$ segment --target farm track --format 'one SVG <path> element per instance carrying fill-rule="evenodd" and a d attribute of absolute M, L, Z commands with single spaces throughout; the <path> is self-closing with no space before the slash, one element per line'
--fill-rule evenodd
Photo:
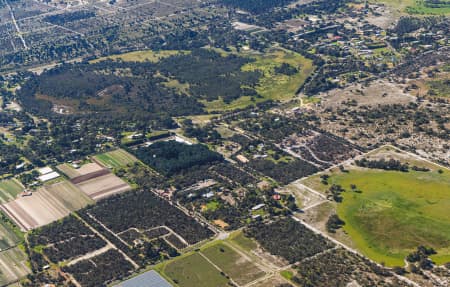
<path fill-rule="evenodd" d="M 8 0 L 4 0 L 5 5 L 8 7 L 8 11 L 9 10 L 13 25 L 14 25 L 17 33 L 17 35 L 20 39 L 25 49 L 28 49 L 28 47 L 26 43 L 24 37 L 23 39 L 22 33 L 19 27 L 15 18 L 14 12 L 13 11 L 9 3 L 8 4 Z"/>
<path fill-rule="evenodd" d="M 139 265 L 135 262 L 126 254 L 120 249 L 111 242 L 104 236 L 98 231 L 90 225 L 78 215 L 75 215 L 82 223 L 103 240 L 114 249 L 118 251 L 124 258 L 132 264 L 135 269 L 139 269 Z M 106 228 L 100 221 L 100 223 L 94 218 L 89 214 L 87 215 L 92 218 L 97 222 L 103 227 Z M 116 236 L 117 238 L 123 242 L 121 239 Z M 127 246 L 129 245 L 125 243 Z M 113 235 L 115 234 L 113 233 L 112 233 Z"/>
<path fill-rule="evenodd" d="M 219 267 L 206 256 L 201 252 L 198 252 L 199 255 L 203 258 L 211 265 L 217 270 L 221 273 L 227 274 Z M 241 286 L 238 284 L 230 277 L 229 279 L 232 283 L 233 284 L 236 286 Z"/>

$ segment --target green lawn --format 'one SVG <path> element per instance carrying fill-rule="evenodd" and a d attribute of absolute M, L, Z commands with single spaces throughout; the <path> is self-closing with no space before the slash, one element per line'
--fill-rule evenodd
<path fill-rule="evenodd" d="M 265 275 L 265 273 L 249 260 L 248 260 L 223 243 L 219 243 L 200 251 L 217 266 L 237 283 L 240 285 L 244 285 L 249 283 Z"/>
<path fill-rule="evenodd" d="M 173 261 L 164 266 L 163 271 L 164 274 L 180 287 L 224 287 L 228 286 L 228 279 L 224 276 L 220 274 L 220 272 L 198 253 L 193 254 Z"/>
<path fill-rule="evenodd" d="M 96 161 L 97 160 L 105 166 L 109 168 L 118 168 L 123 167 L 129 164 L 136 162 L 137 160 L 134 156 L 125 151 L 121 149 L 116 150 L 112 151 L 106 153 L 95 156 Z"/>
<path fill-rule="evenodd" d="M 4 180 L 0 182 L 0 203 L 5 203 L 15 199 L 17 195 L 23 191 L 24 187 L 15 179 L 7 179 L 9 180 Z"/>
<path fill-rule="evenodd" d="M 403 258 L 418 246 L 423 245 L 431 247 L 438 251 L 438 255 L 433 257 L 438 265 L 450 260 L 450 172 L 446 169 L 443 174 L 439 174 L 436 170 L 431 172 L 406 172 L 371 170 L 358 170 L 350 169 L 349 173 L 335 173 L 329 180 L 329 184 L 339 184 L 348 191 L 343 193 L 344 201 L 336 206 L 338 214 L 346 223 L 344 229 L 352 239 L 359 250 L 370 258 L 378 262 L 384 262 L 387 266 L 404 265 Z M 355 184 L 362 193 L 355 193 L 350 190 L 350 184 Z"/>

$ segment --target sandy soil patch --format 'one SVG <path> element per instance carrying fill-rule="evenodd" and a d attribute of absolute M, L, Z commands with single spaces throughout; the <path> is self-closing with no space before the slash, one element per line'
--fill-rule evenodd
<path fill-rule="evenodd" d="M 322 105 L 326 108 L 336 108 L 345 104 L 351 101 L 355 101 L 359 105 L 371 106 L 397 104 L 406 104 L 415 101 L 415 97 L 403 91 L 405 87 L 401 85 L 384 80 L 380 80 L 370 83 L 367 87 L 360 84 L 355 84 L 343 89 L 335 89 L 328 92 L 319 94 L 319 97 L 322 98 Z"/>

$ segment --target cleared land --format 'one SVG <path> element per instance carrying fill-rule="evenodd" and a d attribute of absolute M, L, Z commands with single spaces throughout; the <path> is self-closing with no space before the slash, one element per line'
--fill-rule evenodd
<path fill-rule="evenodd" d="M 265 273 L 259 268 L 249 260 L 245 258 L 239 254 L 231 248 L 226 245 L 222 243 L 218 243 L 201 251 L 204 255 L 229 276 L 237 283 L 240 285 L 244 285 L 249 283 L 263 276 Z"/>
<path fill-rule="evenodd" d="M 29 268 L 26 263 L 27 257 L 24 252 L 23 252 L 18 248 L 14 248 L 6 251 L 0 252 L 0 285 L 4 286 L 19 279 L 24 277 L 31 272 Z"/>
<path fill-rule="evenodd" d="M 93 202 L 89 198 L 70 182 L 64 181 L 48 186 L 42 187 L 30 196 L 21 197 L 0 207 L 24 232 L 50 223 L 66 216 L 71 212 L 86 206 Z"/>
<path fill-rule="evenodd" d="M 88 163 L 83 165 L 77 169 L 68 164 L 62 164 L 57 167 L 57 168 L 71 179 L 73 179 L 79 177 L 84 176 L 98 172 L 102 171 L 105 169 L 103 167 L 96 163 Z"/>
<path fill-rule="evenodd" d="M 410 157 L 406 154 L 383 149 L 378 152 L 371 154 L 369 158 L 385 157 L 390 156 L 420 167 L 431 168 L 428 172 L 410 170 L 406 172 L 359 168 L 354 166 L 347 166 L 348 172 L 342 172 L 337 169 L 330 173 L 328 185 L 321 184 L 318 175 L 306 181 L 308 185 L 320 191 L 324 192 L 333 184 L 341 185 L 346 191 L 342 193 L 343 202 L 337 204 L 337 214 L 346 222 L 344 229 L 351 238 L 357 248 L 365 255 L 378 262 L 384 262 L 387 266 L 404 265 L 403 258 L 420 245 L 432 247 L 439 253 L 431 258 L 437 263 L 441 264 L 450 261 L 450 195 L 450 171 L 414 157 Z M 361 193 L 350 191 L 353 183 Z"/>
<path fill-rule="evenodd" d="M 102 164 L 103 165 L 108 168 L 119 168 L 133 163 L 137 161 L 137 159 L 132 155 L 125 151 L 121 149 L 120 149 L 102 154 L 95 156 L 95 160 Z"/>
<path fill-rule="evenodd" d="M 15 179 L 8 179 L 10 180 L 5 180 L 0 182 L 0 203 L 5 203 L 15 199 L 19 193 L 21 193 L 24 189 L 24 188 L 20 182 Z"/>
<path fill-rule="evenodd" d="M 78 183 L 77 186 L 86 194 L 91 198 L 96 201 L 109 196 L 127 191 L 132 188 L 124 181 L 118 177 L 111 173 L 97 177 Z"/>
<path fill-rule="evenodd" d="M 163 269 L 164 274 L 180 287 L 223 287 L 228 286 L 228 279 L 224 276 L 201 255 L 198 252 L 193 254 L 176 260 L 167 264 Z"/>

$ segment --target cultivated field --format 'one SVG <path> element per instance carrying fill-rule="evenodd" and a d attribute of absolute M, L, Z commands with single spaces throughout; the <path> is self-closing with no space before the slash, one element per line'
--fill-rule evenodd
<path fill-rule="evenodd" d="M 403 163 L 408 162 L 412 166 L 431 169 L 427 171 L 415 171 L 411 169 L 407 172 L 362 168 L 351 165 L 345 166 L 346 172 L 342 172 L 336 169 L 329 173 L 330 177 L 327 185 L 320 182 L 320 178 L 316 175 L 303 182 L 307 185 L 325 194 L 331 185 L 341 185 L 346 191 L 342 193 L 343 201 L 337 204 L 337 213 L 346 223 L 343 228 L 350 237 L 355 246 L 365 255 L 378 262 L 384 262 L 387 266 L 404 265 L 404 257 L 420 245 L 432 247 L 439 253 L 431 258 L 440 265 L 450 260 L 450 209 L 450 174 L 449 170 L 400 152 L 383 148 L 369 155 L 368 158 L 372 160 L 379 158 L 393 158 L 398 159 Z M 351 185 L 355 185 L 360 192 L 352 191 Z"/>
<path fill-rule="evenodd" d="M 6 222 L 0 221 L 0 250 L 1 250 L 15 246 L 21 241 L 20 235 L 15 232 Z"/>
<path fill-rule="evenodd" d="M 21 197 L 0 207 L 24 232 L 50 223 L 66 216 L 71 212 L 92 203 L 93 202 L 74 185 L 66 180 L 52 185 L 42 187 L 30 196 Z"/>
<path fill-rule="evenodd" d="M 133 163 L 137 161 L 135 157 L 124 150 L 120 149 L 98 155 L 94 157 L 96 161 L 97 161 L 103 165 L 108 168 L 119 168 Z"/>
<path fill-rule="evenodd" d="M 0 203 L 5 203 L 15 199 L 19 193 L 21 193 L 24 189 L 24 188 L 20 182 L 15 179 L 8 179 L 10 180 L 5 180 L 0 182 Z"/>
<path fill-rule="evenodd" d="M 27 259 L 25 253 L 18 248 L 14 248 L 6 251 L 0 252 L 0 286 L 4 286 L 15 281 L 24 277 L 31 272 L 26 263 Z"/>
<path fill-rule="evenodd" d="M 76 184 L 81 190 L 91 198 L 96 201 L 110 196 L 116 194 L 124 192 L 130 190 L 131 188 L 127 183 L 118 177 L 111 173 L 97 177 Z"/>
<path fill-rule="evenodd" d="M 57 167 L 57 168 L 71 179 L 72 179 L 94 173 L 104 170 L 104 168 L 98 164 L 96 163 L 88 163 L 83 165 L 77 169 L 73 168 L 71 165 L 67 164 L 62 164 Z"/>

